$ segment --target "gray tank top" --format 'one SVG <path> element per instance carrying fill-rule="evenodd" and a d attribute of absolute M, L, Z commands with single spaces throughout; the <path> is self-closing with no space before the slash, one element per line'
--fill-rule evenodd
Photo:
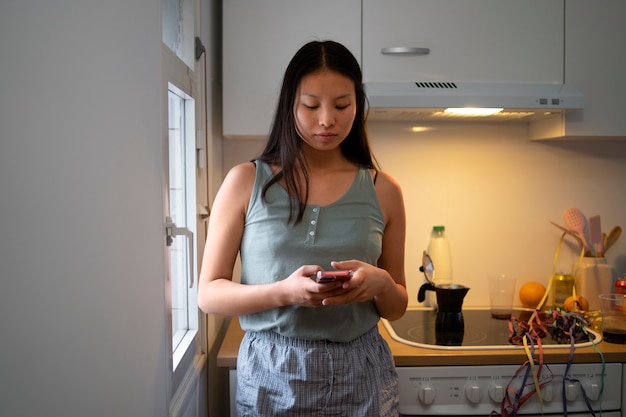
<path fill-rule="evenodd" d="M 376 266 L 380 255 L 385 224 L 370 171 L 366 168 L 360 168 L 354 182 L 345 194 L 336 201 L 326 206 L 308 205 L 302 222 L 296 225 L 288 224 L 290 196 L 280 184 L 274 184 L 268 190 L 265 203 L 261 197 L 262 187 L 272 176 L 271 168 L 263 161 L 256 161 L 256 176 L 245 220 L 245 226 L 240 250 L 242 269 L 241 283 L 246 284 L 264 284 L 278 281 L 287 277 L 303 264 L 320 265 L 323 269 L 331 270 L 330 261 L 356 259 Z M 326 340 L 338 342 L 350 341 L 365 333 L 378 323 L 379 315 L 372 300 L 344 305 L 322 306 L 317 308 L 290 306 L 272 309 L 253 314 L 240 316 L 240 322 L 243 329 L 249 331 L 273 331 L 285 336 L 313 340 Z"/>

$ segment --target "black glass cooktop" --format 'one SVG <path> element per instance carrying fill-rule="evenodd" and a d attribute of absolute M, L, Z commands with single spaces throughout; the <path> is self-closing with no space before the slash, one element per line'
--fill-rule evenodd
<path fill-rule="evenodd" d="M 462 325 L 457 316 L 442 317 L 435 311 L 428 309 L 419 309 L 415 310 L 408 310 L 401 319 L 391 322 L 382 320 L 393 339 L 399 342 L 420 347 L 473 349 L 506 348 L 522 348 L 524 347 L 509 343 L 509 320 L 492 318 L 489 309 L 462 309 Z M 565 347 L 547 334 L 542 340 L 543 348 L 556 347 Z M 530 311 L 514 310 L 512 316 L 522 320 L 529 317 Z M 591 342 L 580 342 L 575 345 L 580 347 L 591 344 Z M 591 333 L 596 339 L 599 335 Z"/>

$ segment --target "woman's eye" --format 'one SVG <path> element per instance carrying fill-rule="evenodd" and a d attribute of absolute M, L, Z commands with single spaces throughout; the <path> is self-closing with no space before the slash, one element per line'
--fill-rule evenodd
<path fill-rule="evenodd" d="M 319 107 L 318 105 L 314 105 L 304 104 L 302 105 L 308 109 L 315 109 Z"/>

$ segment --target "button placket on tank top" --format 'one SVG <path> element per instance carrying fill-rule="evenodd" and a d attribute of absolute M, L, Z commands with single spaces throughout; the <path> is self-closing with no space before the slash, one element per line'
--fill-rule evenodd
<path fill-rule="evenodd" d="M 305 244 L 311 245 L 315 244 L 319 214 L 321 210 L 320 206 L 312 206 L 308 213 L 308 227 L 307 234 L 305 240 Z"/>

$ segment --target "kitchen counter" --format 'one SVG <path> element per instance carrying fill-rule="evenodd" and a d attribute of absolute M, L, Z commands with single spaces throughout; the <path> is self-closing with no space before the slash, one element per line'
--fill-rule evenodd
<path fill-rule="evenodd" d="M 522 365 L 527 359 L 524 349 L 516 350 L 443 350 L 414 347 L 400 343 L 392 339 L 383 324 L 379 322 L 379 330 L 389 345 L 395 360 L 396 366 L 424 366 L 479 365 Z M 222 367 L 235 368 L 239 346 L 244 334 L 237 317 L 233 317 L 230 323 L 217 355 L 217 366 Z M 626 362 L 626 345 L 613 344 L 601 341 L 597 346 L 604 356 L 605 362 Z M 601 358 L 598 352 L 592 347 L 576 348 L 573 361 L 577 363 L 588 363 L 601 362 Z M 544 350 L 544 363 L 566 363 L 569 355 L 569 346 L 565 345 L 563 349 L 558 348 Z"/>

